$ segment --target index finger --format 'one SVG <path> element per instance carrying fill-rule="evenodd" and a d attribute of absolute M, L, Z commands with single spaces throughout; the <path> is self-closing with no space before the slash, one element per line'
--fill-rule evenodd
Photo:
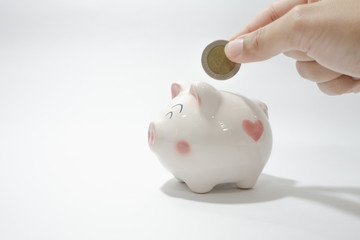
<path fill-rule="evenodd" d="M 272 22 L 273 22 L 284 15 L 294 7 L 297 5 L 304 4 L 308 2 L 308 0 L 277 0 L 271 4 L 266 8 L 263 10 L 251 21 L 242 29 L 237 33 L 229 39 L 231 41 L 243 35 L 254 31 Z"/>

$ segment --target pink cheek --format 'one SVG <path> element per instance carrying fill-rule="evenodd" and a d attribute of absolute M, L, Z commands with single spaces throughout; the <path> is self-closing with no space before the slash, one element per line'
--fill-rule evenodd
<path fill-rule="evenodd" d="M 185 155 L 190 153 L 190 145 L 185 141 L 180 141 L 176 143 L 176 149 L 181 155 Z"/>
<path fill-rule="evenodd" d="M 153 122 L 151 123 L 150 124 L 148 131 L 148 142 L 150 147 L 152 147 L 153 146 L 155 142 L 156 132 L 155 128 L 155 124 Z"/>

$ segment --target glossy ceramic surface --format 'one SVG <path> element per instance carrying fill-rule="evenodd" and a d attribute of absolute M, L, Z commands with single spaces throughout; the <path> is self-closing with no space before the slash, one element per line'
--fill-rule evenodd
<path fill-rule="evenodd" d="M 235 183 L 239 188 L 248 189 L 254 186 L 271 153 L 272 143 L 272 136 L 271 129 L 269 124 L 266 105 L 259 101 L 249 99 L 243 96 L 228 92 L 219 91 L 205 82 L 198 82 L 193 84 L 179 83 L 173 83 L 171 87 L 172 99 L 167 108 L 159 114 L 158 118 L 151 122 L 148 131 L 148 140 L 150 148 L 157 156 L 163 165 L 179 180 L 185 182 L 192 191 L 198 193 L 207 193 L 216 185 L 224 183 Z"/>

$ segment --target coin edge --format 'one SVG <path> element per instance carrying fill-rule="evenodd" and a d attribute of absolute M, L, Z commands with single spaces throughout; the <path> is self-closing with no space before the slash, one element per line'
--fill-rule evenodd
<path fill-rule="evenodd" d="M 236 63 L 233 69 L 229 72 L 225 74 L 218 74 L 212 71 L 209 66 L 207 62 L 207 57 L 211 49 L 212 50 L 214 47 L 219 46 L 226 46 L 226 44 L 230 41 L 224 40 L 216 40 L 207 45 L 203 51 L 201 58 L 202 66 L 207 75 L 217 80 L 225 80 L 229 79 L 235 75 L 239 70 L 242 64 Z"/>

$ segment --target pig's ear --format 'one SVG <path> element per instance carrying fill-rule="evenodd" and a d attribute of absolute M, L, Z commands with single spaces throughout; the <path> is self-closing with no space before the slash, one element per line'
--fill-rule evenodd
<path fill-rule="evenodd" d="M 205 115 L 206 117 L 210 117 L 214 116 L 221 103 L 221 96 L 220 92 L 210 85 L 204 82 L 193 83 L 190 89 L 190 94 L 194 96 L 200 108 L 201 113 Z"/>
<path fill-rule="evenodd" d="M 179 94 L 185 90 L 185 87 L 183 83 L 181 83 L 175 82 L 177 83 L 173 83 L 171 86 L 171 92 L 172 98 L 174 98 L 179 95 Z"/>

